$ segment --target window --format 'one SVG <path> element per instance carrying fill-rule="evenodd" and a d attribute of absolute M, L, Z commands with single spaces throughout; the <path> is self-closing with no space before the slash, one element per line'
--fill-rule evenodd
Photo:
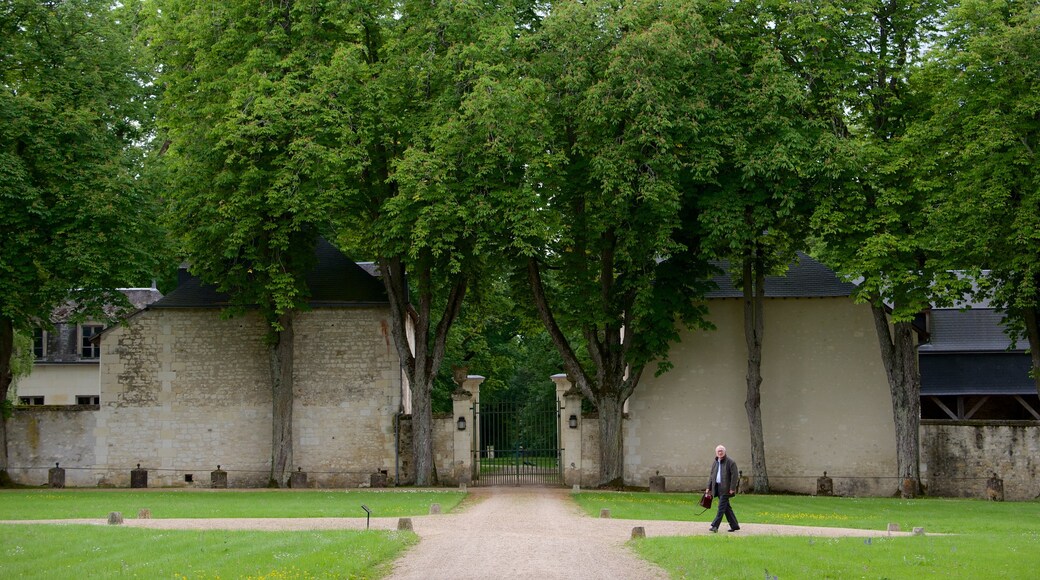
<path fill-rule="evenodd" d="M 95 395 L 84 396 L 80 395 L 76 397 L 76 405 L 99 405 L 99 396 Z"/>
<path fill-rule="evenodd" d="M 46 350 L 47 334 L 41 327 L 34 330 L 33 341 L 34 359 L 43 359 L 47 354 Z"/>
<path fill-rule="evenodd" d="M 81 330 L 80 335 L 80 356 L 84 359 L 96 359 L 100 357 L 100 345 L 95 341 L 90 340 L 103 330 L 103 326 L 99 325 L 85 324 L 80 327 Z"/>
<path fill-rule="evenodd" d="M 44 405 L 44 396 L 20 396 L 19 399 L 19 404 L 31 406 Z"/>

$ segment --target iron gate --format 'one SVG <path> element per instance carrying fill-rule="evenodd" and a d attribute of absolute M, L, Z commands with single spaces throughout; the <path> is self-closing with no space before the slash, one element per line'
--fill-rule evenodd
<path fill-rule="evenodd" d="M 560 440 L 560 405 L 554 399 L 551 404 L 530 402 L 487 402 L 474 404 L 474 425 L 479 426 L 474 431 L 474 481 L 479 485 L 563 485 Z"/>

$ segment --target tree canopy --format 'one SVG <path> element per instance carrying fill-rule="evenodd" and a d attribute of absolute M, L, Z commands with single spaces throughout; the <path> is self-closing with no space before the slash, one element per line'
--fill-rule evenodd
<path fill-rule="evenodd" d="M 139 178 L 141 171 L 141 142 L 148 134 L 152 101 L 148 70 L 133 39 L 136 3 L 116 7 L 102 0 L 50 3 L 15 0 L 0 6 L 0 168 L 0 400 L 5 399 L 11 380 L 12 332 L 31 334 L 33 326 L 49 326 L 52 308 L 72 299 L 81 315 L 101 315 L 101 305 L 126 301 L 116 289 L 150 277 L 161 254 L 162 238 L 154 226 L 159 207 Z M 0 467 L 6 469 L 6 435 L 0 431 Z"/>
<path fill-rule="evenodd" d="M 939 191 L 943 199 L 932 216 L 938 225 L 937 246 L 961 267 L 975 269 L 984 292 L 1005 314 L 1014 338 L 1028 342 L 1037 389 L 1040 394 L 1040 251 L 1040 157 L 1040 6 L 1032 2 L 974 0 L 965 2 L 950 12 L 945 28 L 946 34 L 931 52 L 930 60 L 917 77 L 918 88 L 926 98 L 926 109 L 910 136 L 916 145 L 920 187 L 934 197 Z"/>

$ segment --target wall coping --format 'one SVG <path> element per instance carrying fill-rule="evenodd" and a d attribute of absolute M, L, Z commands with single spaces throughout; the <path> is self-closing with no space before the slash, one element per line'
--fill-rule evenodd
<path fill-rule="evenodd" d="M 1040 421 L 1030 420 L 959 420 L 937 419 L 922 419 L 920 423 L 923 426 L 957 426 L 980 427 L 993 426 L 1016 427 L 1040 427 Z"/>

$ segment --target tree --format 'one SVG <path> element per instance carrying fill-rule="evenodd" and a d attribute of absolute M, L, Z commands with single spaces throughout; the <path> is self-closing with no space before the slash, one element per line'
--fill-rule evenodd
<path fill-rule="evenodd" d="M 936 215 L 942 251 L 960 261 L 960 266 L 989 271 L 982 279 L 984 292 L 992 291 L 993 304 L 1003 311 L 1015 338 L 1028 341 L 1037 391 L 1040 395 L 1040 253 L 1040 161 L 1040 7 L 1034 3 L 1002 0 L 978 0 L 963 3 L 950 13 L 942 42 L 935 47 L 932 58 L 917 80 L 920 91 L 928 97 L 927 113 L 912 127 L 917 150 L 928 153 L 921 156 L 923 187 L 945 193 Z"/>
<path fill-rule="evenodd" d="M 324 162 L 309 130 L 320 111 L 313 99 L 315 69 L 331 61 L 338 42 L 349 40 L 350 30 L 340 25 L 339 3 L 313 2 L 258 3 L 238 0 L 213 5 L 175 0 L 153 1 L 148 39 L 158 63 L 163 91 L 160 113 L 165 169 L 170 179 L 169 221 L 191 266 L 191 272 L 230 296 L 229 316 L 256 309 L 265 323 L 272 392 L 272 448 L 270 485 L 284 486 L 293 464 L 293 363 L 294 321 L 298 312 L 307 308 L 309 292 L 304 276 L 315 264 L 315 249 L 321 232 L 330 228 L 331 200 L 315 181 L 316 166 Z"/>
<path fill-rule="evenodd" d="M 410 388 L 415 484 L 424 485 L 434 482 L 432 443 L 432 387 L 445 356 L 447 336 L 458 317 L 467 292 L 485 271 L 501 236 L 501 208 L 525 181 L 524 152 L 536 142 L 515 128 L 533 117 L 526 112 L 532 100 L 525 91 L 530 83 L 509 75 L 517 28 L 515 7 L 508 3 L 375 2 L 358 2 L 345 7 L 341 17 L 351 31 L 350 41 L 339 44 L 331 61 L 318 72 L 320 83 L 311 94 L 322 113 L 312 118 L 311 133 L 325 160 L 319 182 L 337 197 L 336 226 L 340 243 L 376 260 L 390 301 L 391 331 Z"/>
<path fill-rule="evenodd" d="M 115 7 L 103 0 L 50 3 L 16 0 L 0 5 L 0 128 L 0 284 L 0 400 L 6 400 L 12 380 L 11 361 L 15 332 L 30 334 L 35 326 L 47 326 L 53 308 L 70 300 L 77 304 L 78 314 L 101 316 L 104 303 L 125 304 L 125 297 L 115 289 L 151 275 L 157 260 L 156 241 L 162 239 L 151 219 L 157 214 L 154 201 L 139 181 L 141 154 L 136 146 L 150 125 L 148 76 L 132 40 L 136 18 L 134 2 Z M 0 420 L 0 478 L 7 479 L 6 420 Z"/>
<path fill-rule="evenodd" d="M 820 37 L 827 43 L 836 42 L 852 66 L 840 67 L 815 66 L 809 70 L 822 71 L 817 102 L 830 109 L 835 135 L 842 139 L 842 150 L 836 161 L 831 193 L 821 200 L 813 219 L 816 255 L 847 278 L 860 280 L 857 298 L 870 304 L 892 398 L 896 445 L 897 472 L 901 493 L 908 498 L 920 493 L 919 444 L 920 400 L 920 374 L 916 353 L 914 317 L 934 303 L 947 301 L 958 287 L 958 280 L 949 271 L 943 254 L 934 251 L 935 240 L 931 217 L 934 201 L 915 182 L 914 152 L 905 141 L 906 130 L 920 112 L 919 95 L 910 89 L 908 78 L 920 62 L 943 7 L 932 1 L 866 0 L 854 6 L 837 3 L 820 10 L 820 14 L 835 17 L 843 33 Z M 802 36 L 801 53 L 814 55 L 811 36 Z"/>
<path fill-rule="evenodd" d="M 731 104 L 726 107 L 730 138 L 714 184 L 703 189 L 699 222 L 705 233 L 705 250 L 730 266 L 735 286 L 742 289 L 744 297 L 744 331 L 747 348 L 747 395 L 745 404 L 751 440 L 751 474 L 754 491 L 767 494 L 769 488 L 765 443 L 761 412 L 762 361 L 766 275 L 782 275 L 793 260 L 806 233 L 814 199 L 814 184 L 820 178 L 819 161 L 830 153 L 823 124 L 812 109 L 804 84 L 783 54 L 783 45 L 773 36 L 777 16 L 758 3 L 722 2 L 706 4 L 720 39 L 733 50 L 735 70 L 731 82 Z"/>
<path fill-rule="evenodd" d="M 704 325 L 704 308 L 696 299 L 704 294 L 710 266 L 701 256 L 696 218 L 696 184 L 709 183 L 720 163 L 725 134 L 717 104 L 724 102 L 732 54 L 713 37 L 689 2 L 629 3 L 591 2 L 558 2 L 529 41 L 527 66 L 518 76 L 540 82 L 546 96 L 534 130 L 543 143 L 526 163 L 531 191 L 529 213 L 514 221 L 514 250 L 522 259 L 537 311 L 563 361 L 565 373 L 599 412 L 600 485 L 616 485 L 623 481 L 622 415 L 624 402 L 636 388 L 647 365 L 657 360 L 659 373 L 669 368 L 667 353 L 681 326 Z"/>

